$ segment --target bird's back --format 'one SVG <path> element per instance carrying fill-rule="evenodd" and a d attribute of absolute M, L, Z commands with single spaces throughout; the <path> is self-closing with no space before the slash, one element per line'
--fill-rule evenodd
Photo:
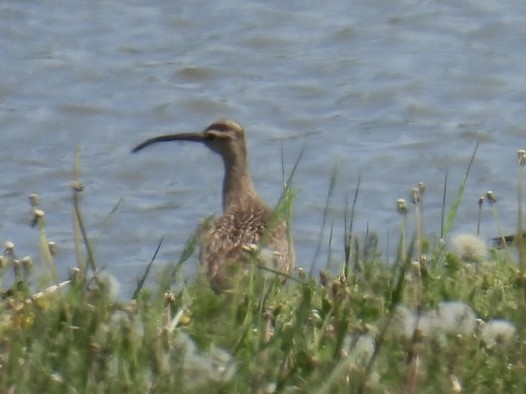
<path fill-rule="evenodd" d="M 241 207 L 229 210 L 222 216 L 215 220 L 203 229 L 201 247 L 199 259 L 201 267 L 205 270 L 212 286 L 217 291 L 228 287 L 231 277 L 239 270 L 246 270 L 250 261 L 250 249 L 255 246 L 262 247 L 261 256 L 256 256 L 258 263 L 274 270 L 289 274 L 294 263 L 291 243 L 286 223 L 279 219 L 275 219 L 271 210 L 262 203 L 256 203 L 245 207 Z"/>

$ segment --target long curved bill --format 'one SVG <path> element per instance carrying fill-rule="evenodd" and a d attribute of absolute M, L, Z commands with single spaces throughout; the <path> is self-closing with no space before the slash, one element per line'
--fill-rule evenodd
<path fill-rule="evenodd" d="M 146 140 L 133 148 L 132 153 L 135 153 L 150 145 L 160 142 L 175 141 L 183 141 L 204 142 L 204 133 L 199 132 L 197 133 L 186 133 L 165 135 L 152 138 Z"/>

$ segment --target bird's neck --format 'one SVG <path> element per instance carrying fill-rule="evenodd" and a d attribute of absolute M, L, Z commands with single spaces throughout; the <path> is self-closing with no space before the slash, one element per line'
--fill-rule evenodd
<path fill-rule="evenodd" d="M 225 160 L 225 174 L 223 184 L 223 206 L 224 212 L 245 207 L 258 198 L 248 171 L 248 165 L 246 158 L 238 157 L 234 160 Z"/>

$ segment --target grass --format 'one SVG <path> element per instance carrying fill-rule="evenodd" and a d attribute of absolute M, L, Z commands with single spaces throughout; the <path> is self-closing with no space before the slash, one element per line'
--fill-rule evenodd
<path fill-rule="evenodd" d="M 207 392 L 232 393 L 435 393 L 439 392 L 494 393 L 526 392 L 525 358 L 526 274 L 520 236 L 518 258 L 509 248 L 488 250 L 475 234 L 456 239 L 454 250 L 439 238 L 431 243 L 422 226 L 425 185 L 420 183 L 412 191 L 412 201 L 397 201 L 401 232 L 396 261 L 382 261 L 377 236 L 372 231 L 361 237 L 351 231 L 357 191 L 352 206 L 351 217 L 345 216 L 345 261 L 329 261 L 326 266 L 337 268 L 311 276 L 301 269 L 284 285 L 282 276 L 253 268 L 247 276 L 236 278 L 232 290 L 216 295 L 201 276 L 188 282 L 179 271 L 184 262 L 194 263 L 197 235 L 191 236 L 179 261 L 166 267 L 156 288 L 143 288 L 151 263 L 147 267 L 132 299 L 123 301 L 113 294 L 111 280 L 98 268 L 81 215 L 82 188 L 77 169 L 72 190 L 77 258 L 68 281 L 59 282 L 46 234 L 45 217 L 34 195 L 31 200 L 35 211 L 35 227 L 39 234 L 44 273 L 35 273 L 31 258 L 18 259 L 14 245 L 9 243 L 1 259 L 2 295 L 0 318 L 0 392 L 13 393 L 45 392 L 50 393 L 196 393 Z M 445 234 L 451 229 L 465 188 L 474 154 L 451 207 L 443 214 Z M 407 222 L 414 221 L 415 235 L 409 240 Z M 518 196 L 522 197 L 522 163 L 519 171 Z M 286 198 L 282 211 L 290 212 L 290 198 Z M 496 215 L 497 203 L 490 204 Z"/>

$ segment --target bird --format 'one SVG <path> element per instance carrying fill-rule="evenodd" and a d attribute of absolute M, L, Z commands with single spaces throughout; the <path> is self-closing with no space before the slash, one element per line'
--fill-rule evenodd
<path fill-rule="evenodd" d="M 232 284 L 232 278 L 237 271 L 247 272 L 251 256 L 256 252 L 258 264 L 274 271 L 281 272 L 286 279 L 292 273 L 295 257 L 294 248 L 287 221 L 277 216 L 264 202 L 256 192 L 249 170 L 244 128 L 234 120 L 221 119 L 214 122 L 202 131 L 198 132 L 164 135 L 148 139 L 133 148 L 132 152 L 137 152 L 153 144 L 170 141 L 180 141 L 199 142 L 221 156 L 224 166 L 224 173 L 222 191 L 222 200 L 223 214 L 202 228 L 200 236 L 199 266 L 206 275 L 212 288 L 217 291 L 228 289 Z"/>

